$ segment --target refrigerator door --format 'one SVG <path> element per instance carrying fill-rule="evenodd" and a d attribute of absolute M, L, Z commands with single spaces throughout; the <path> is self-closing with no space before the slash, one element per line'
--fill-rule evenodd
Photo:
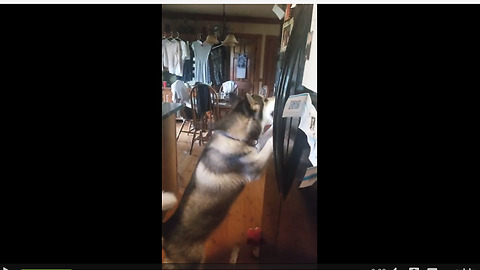
<path fill-rule="evenodd" d="M 274 134 L 274 151 L 276 175 L 278 187 L 282 194 L 284 200 L 292 186 L 298 187 L 308 167 L 312 166 L 308 158 L 310 150 L 305 133 L 298 128 L 300 121 L 300 117 L 294 117 L 282 118 L 282 115 L 286 101 L 290 95 L 302 93 L 310 93 L 313 105 L 316 107 L 316 94 L 302 86 L 302 81 L 305 62 L 305 49 L 307 36 L 310 31 L 313 5 L 297 5 L 294 11 L 293 17 L 295 21 L 285 53 L 280 55 L 279 63 L 279 67 L 276 78 L 276 100 L 273 130 Z"/>

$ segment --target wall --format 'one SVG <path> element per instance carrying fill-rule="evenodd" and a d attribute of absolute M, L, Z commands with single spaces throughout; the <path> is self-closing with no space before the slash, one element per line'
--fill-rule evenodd
<path fill-rule="evenodd" d="M 265 36 L 268 35 L 280 36 L 281 24 L 276 25 L 274 24 L 244 23 L 233 22 L 229 23 L 227 18 L 227 26 L 231 29 L 232 33 L 257 34 L 263 35 L 262 36 L 261 59 L 259 73 L 259 78 L 263 80 L 263 72 L 265 49 Z M 186 24 L 184 19 L 162 19 L 162 29 L 165 29 L 165 25 L 169 24 L 173 31 L 174 31 L 181 26 L 187 25 L 191 27 L 195 30 L 195 33 L 201 32 L 202 28 L 210 28 L 216 25 L 222 26 L 224 22 L 208 21 L 189 21 L 188 20 Z M 180 33 L 180 39 L 182 34 Z"/>

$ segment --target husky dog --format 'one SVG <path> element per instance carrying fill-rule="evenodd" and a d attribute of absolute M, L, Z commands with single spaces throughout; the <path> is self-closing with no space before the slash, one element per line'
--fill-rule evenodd
<path fill-rule="evenodd" d="M 259 178 L 260 174 L 273 152 L 273 141 L 270 133 L 268 140 L 260 137 L 265 126 L 273 124 L 274 97 L 266 99 L 258 95 L 251 95 L 247 93 L 245 97 L 231 96 L 232 101 L 232 110 L 218 122 L 210 140 L 203 151 L 189 183 L 175 213 L 162 227 L 163 247 L 167 258 L 164 262 L 187 263 L 200 263 L 203 259 L 205 242 L 210 235 L 220 224 L 227 215 L 231 206 L 246 184 Z M 257 143 L 260 138 L 265 140 L 261 145 Z"/>

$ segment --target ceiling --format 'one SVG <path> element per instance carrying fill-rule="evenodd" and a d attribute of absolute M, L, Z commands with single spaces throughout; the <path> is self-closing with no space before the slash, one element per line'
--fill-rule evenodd
<path fill-rule="evenodd" d="M 225 13 L 226 17 L 233 16 L 249 17 L 269 19 L 274 19 L 278 20 L 278 18 L 272 10 L 274 4 L 226 4 L 225 7 Z M 162 11 L 165 11 L 169 13 L 178 13 L 201 14 L 214 15 L 223 16 L 223 6 L 225 5 L 219 4 L 162 4 Z"/>

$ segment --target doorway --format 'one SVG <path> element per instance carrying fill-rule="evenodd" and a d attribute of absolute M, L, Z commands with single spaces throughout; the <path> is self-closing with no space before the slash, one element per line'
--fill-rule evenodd
<path fill-rule="evenodd" d="M 245 93 L 258 93 L 258 87 L 260 68 L 261 51 L 262 35 L 254 34 L 235 34 L 236 38 L 240 43 L 230 49 L 230 77 L 238 86 L 238 94 L 241 95 Z M 239 61 L 245 63 L 244 68 L 247 70 L 242 70 L 242 67 L 238 67 Z"/>

